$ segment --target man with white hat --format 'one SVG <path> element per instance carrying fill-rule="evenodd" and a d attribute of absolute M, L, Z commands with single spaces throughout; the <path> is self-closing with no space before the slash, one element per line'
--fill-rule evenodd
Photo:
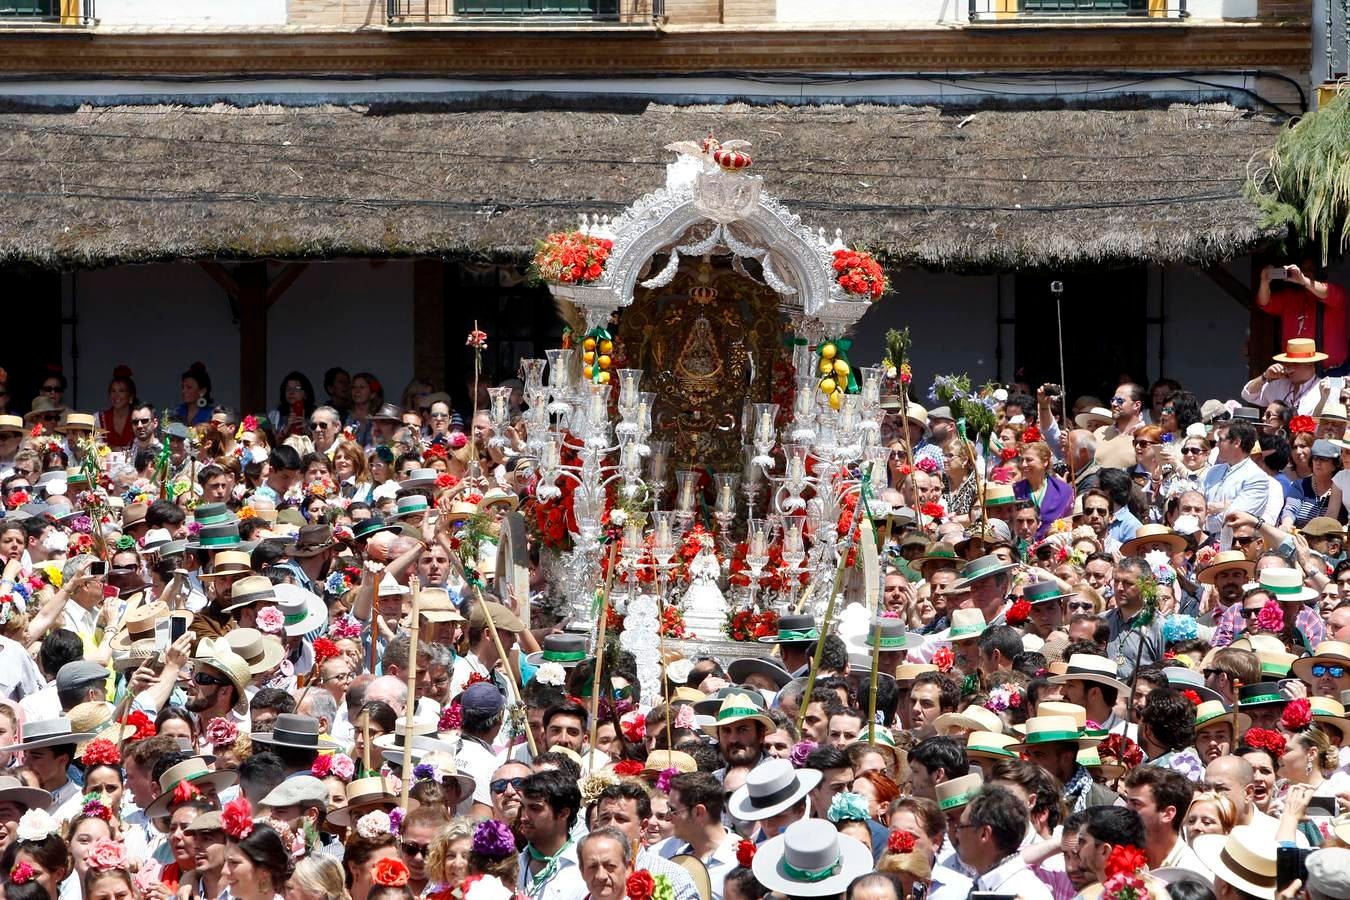
<path fill-rule="evenodd" d="M 36 775 L 43 790 L 51 794 L 52 802 L 46 811 L 59 820 L 73 817 L 83 804 L 81 787 L 69 778 L 69 767 L 76 757 L 76 745 L 91 739 L 94 735 L 88 732 L 74 733 L 69 718 L 63 715 L 54 719 L 24 723 L 24 741 L 5 748 L 15 752 L 24 751 L 26 764 Z"/>
<path fill-rule="evenodd" d="M 727 812 L 737 821 L 761 823 L 761 835 L 765 839 L 778 835 L 793 822 L 803 819 L 807 811 L 807 797 L 823 778 L 823 771 L 812 768 L 796 768 L 786 759 L 769 759 L 748 774 L 745 783 L 730 795 Z"/>
<path fill-rule="evenodd" d="M 872 854 L 860 841 L 838 832 L 832 823 L 819 819 L 810 819 L 792 824 L 784 832 L 762 844 L 754 857 L 752 868 L 756 881 L 770 891 L 789 897 L 842 897 L 853 881 L 872 870 Z M 714 897 L 721 900 L 720 886 L 714 893 Z"/>
<path fill-rule="evenodd" d="M 1253 827 L 1238 825 L 1227 835 L 1198 835 L 1194 840 L 1194 849 L 1201 862 L 1214 873 L 1213 889 L 1216 900 L 1274 900 L 1276 893 L 1276 844 Z"/>

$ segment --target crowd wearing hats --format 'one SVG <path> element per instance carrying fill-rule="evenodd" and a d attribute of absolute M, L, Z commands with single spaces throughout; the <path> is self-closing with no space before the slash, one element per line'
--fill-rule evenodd
<path fill-rule="evenodd" d="M 287 375 L 276 409 L 242 417 L 213 403 L 204 367 L 184 372 L 182 404 L 160 410 L 137 399 L 129 371 L 115 374 L 107 411 L 82 414 L 46 390 L 25 417 L 0 415 L 0 693 L 0 879 L 7 895 L 57 900 L 452 897 L 458 900 L 760 900 L 764 895 L 962 900 L 976 892 L 1031 900 L 1274 899 L 1286 890 L 1281 850 L 1310 850 L 1297 873 L 1308 896 L 1350 900 L 1350 560 L 1345 559 L 1349 453 L 1341 378 L 1318 371 L 1327 354 L 1299 335 L 1235 399 L 1201 401 L 1173 382 L 1119 385 L 1107 400 L 1012 384 L 993 395 L 998 425 L 989 443 L 968 441 L 952 409 L 887 394 L 880 440 L 891 451 L 875 494 L 876 584 L 850 562 L 834 617 L 780 605 L 728 641 L 663 642 L 655 652 L 656 693 L 628 645 L 594 627 L 624 628 L 613 608 L 578 622 L 543 561 L 568 527 L 541 507 L 514 384 L 495 387 L 513 422 L 503 435 L 483 402 L 458 411 L 428 384 L 391 399 L 369 373 L 327 372 L 322 403 L 301 372 Z"/>

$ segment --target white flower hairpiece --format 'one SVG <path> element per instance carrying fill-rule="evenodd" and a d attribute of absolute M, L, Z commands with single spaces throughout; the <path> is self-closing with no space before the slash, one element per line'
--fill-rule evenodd
<path fill-rule="evenodd" d="M 607 787 L 618 783 L 618 778 L 610 771 L 597 771 L 584 776 L 579 785 L 583 803 L 585 807 L 598 798 L 601 792 Z"/>
<path fill-rule="evenodd" d="M 534 679 L 542 684 L 554 686 L 561 686 L 565 684 L 566 678 L 566 672 L 560 664 L 552 662 L 547 662 L 540 665 L 535 674 Z"/>
<path fill-rule="evenodd" d="M 512 893 L 497 877 L 490 875 L 485 875 L 473 883 L 464 894 L 464 900 L 510 900 Z"/>
<path fill-rule="evenodd" d="M 363 816 L 358 820 L 356 828 L 357 832 L 360 836 L 369 840 L 377 839 L 381 836 L 393 833 L 389 814 L 381 810 L 376 810 Z"/>
<path fill-rule="evenodd" d="M 43 809 L 30 809 L 21 816 L 17 828 L 17 838 L 22 841 L 42 841 L 59 830 L 58 822 Z"/>
<path fill-rule="evenodd" d="M 669 680 L 676 683 L 685 683 L 692 672 L 693 668 L 693 663 L 686 659 L 681 658 L 668 663 L 666 667 L 666 675 Z"/>

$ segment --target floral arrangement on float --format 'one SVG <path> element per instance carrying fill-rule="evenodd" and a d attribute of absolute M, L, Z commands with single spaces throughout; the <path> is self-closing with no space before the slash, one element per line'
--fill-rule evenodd
<path fill-rule="evenodd" d="M 845 248 L 833 250 L 833 261 L 832 265 L 836 281 L 845 294 L 874 302 L 879 301 L 892 287 L 880 263 L 870 252 Z"/>
<path fill-rule="evenodd" d="M 530 276 L 535 280 L 556 284 L 581 285 L 595 282 L 603 276 L 605 264 L 613 248 L 613 240 L 587 234 L 579 230 L 571 230 L 551 233 L 536 245 L 536 251 L 530 270 Z"/>

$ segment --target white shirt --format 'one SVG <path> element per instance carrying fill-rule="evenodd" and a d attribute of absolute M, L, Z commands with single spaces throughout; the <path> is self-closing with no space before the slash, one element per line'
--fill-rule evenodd
<path fill-rule="evenodd" d="M 63 712 L 57 695 L 55 684 L 52 683 L 24 697 L 20 703 L 26 721 L 43 721 L 57 718 L 61 716 Z"/>
<path fill-rule="evenodd" d="M 940 862 L 932 868 L 928 895 L 929 900 L 965 900 L 974 888 L 974 881 L 966 875 L 949 866 Z"/>
<path fill-rule="evenodd" d="M 519 854 L 519 870 L 518 889 L 532 900 L 582 900 L 589 892 L 582 878 L 576 856 L 576 843 L 569 843 L 561 852 L 558 867 L 548 879 L 541 884 L 534 883 L 529 868 L 530 857 L 528 851 Z"/>
<path fill-rule="evenodd" d="M 1327 381 L 1331 387 L 1330 397 L 1337 398 L 1345 379 L 1337 377 L 1328 377 L 1323 379 L 1314 378 L 1297 387 L 1293 386 L 1288 379 L 1283 378 L 1263 383 L 1259 391 L 1251 392 L 1244 387 L 1241 396 L 1243 400 L 1258 406 L 1263 407 L 1277 401 L 1288 405 L 1292 403 L 1296 408 L 1296 414 L 1312 416 L 1321 399 L 1318 381 Z"/>
<path fill-rule="evenodd" d="M 708 857 L 701 859 L 707 869 L 712 888 L 712 900 L 722 900 L 725 878 L 730 871 L 738 866 L 737 853 L 740 838 L 737 834 L 727 831 L 722 842 L 716 847 Z M 667 859 L 684 854 L 695 855 L 690 845 L 677 837 L 672 836 L 653 845 L 652 851 Z"/>
<path fill-rule="evenodd" d="M 0 636 L 0 695 L 10 699 L 21 700 L 45 687 L 46 683 L 33 660 L 21 645 L 9 638 Z M 56 718 L 59 713 L 49 718 Z"/>
<path fill-rule="evenodd" d="M 87 610 L 74 601 L 69 599 L 62 611 L 63 619 L 63 627 L 80 635 L 86 645 L 86 649 L 96 645 L 95 637 L 96 626 L 100 611 L 99 607 Z"/>
<path fill-rule="evenodd" d="M 462 736 L 459 751 L 456 755 L 457 770 L 472 777 L 475 783 L 473 801 L 491 807 L 492 803 L 490 784 L 492 775 L 504 760 L 504 756 L 496 753 L 477 740 L 468 736 Z"/>
<path fill-rule="evenodd" d="M 1179 833 L 1172 849 L 1164 859 L 1159 868 L 1178 868 L 1197 873 L 1208 880 L 1212 881 L 1214 875 L 1203 863 Z"/>
<path fill-rule="evenodd" d="M 451 682 L 448 697 L 453 698 L 458 697 L 464 690 L 470 675 L 476 673 L 485 677 L 491 678 L 492 674 L 473 652 L 464 656 L 460 656 L 455 659 L 451 672 Z"/>
<path fill-rule="evenodd" d="M 1018 853 L 1014 853 L 993 869 L 976 879 L 975 890 L 1014 895 L 1021 900 L 1054 900 L 1050 890 L 1031 870 Z"/>
<path fill-rule="evenodd" d="M 49 814 L 58 821 L 69 820 L 78 814 L 82 808 L 83 793 L 81 789 L 75 782 L 68 780 L 61 787 L 51 793 L 53 798 L 52 804 L 48 808 Z"/>

